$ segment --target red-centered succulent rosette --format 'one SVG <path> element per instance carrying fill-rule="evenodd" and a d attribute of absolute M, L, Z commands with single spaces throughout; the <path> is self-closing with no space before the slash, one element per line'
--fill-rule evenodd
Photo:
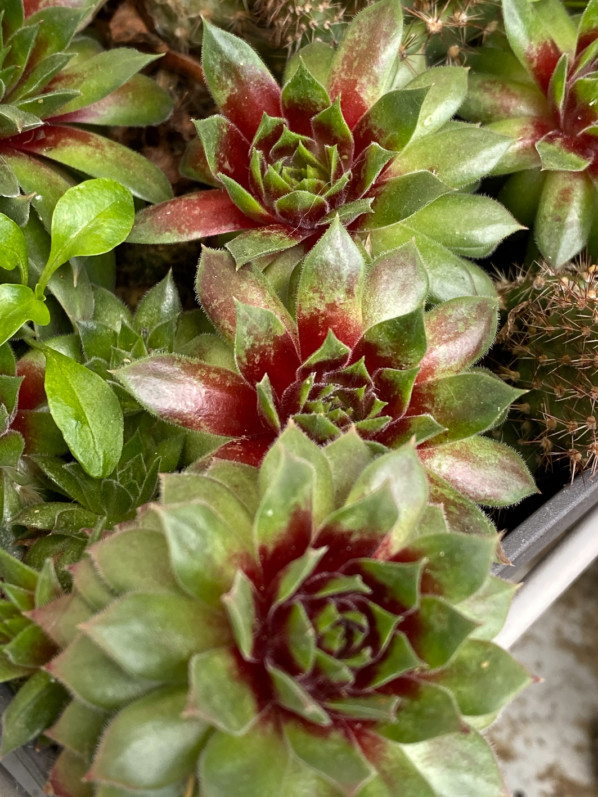
<path fill-rule="evenodd" d="M 73 594 L 35 610 L 30 615 L 62 649 L 45 669 L 71 693 L 73 699 L 48 735 L 64 747 L 51 776 L 52 791 L 60 797 L 79 797 L 81 779 L 98 794 L 126 795 L 129 791 L 178 797 L 197 793 L 205 797 L 393 796 L 420 797 L 427 786 L 442 797 L 495 797 L 507 794 L 488 747 L 473 727 L 483 725 L 530 680 L 527 673 L 490 640 L 504 619 L 514 587 L 488 574 L 497 541 L 481 536 L 448 533 L 441 506 L 428 504 L 428 480 L 411 444 L 377 457 L 351 432 L 322 450 L 291 424 L 258 469 L 216 459 L 205 473 L 165 476 L 161 501 L 140 514 L 137 521 L 89 548 L 87 557 L 73 568 Z M 359 460 L 358 476 L 348 462 Z"/>
<path fill-rule="evenodd" d="M 3 208 L 16 218 L 27 218 L 24 209 L 31 202 L 48 228 L 56 200 L 77 181 L 63 166 L 91 176 L 117 179 L 139 197 L 150 202 L 161 202 L 172 196 L 171 188 L 163 172 L 137 153 L 92 131 L 89 126 L 157 124 L 167 118 L 172 109 L 171 99 L 153 80 L 137 73 L 157 57 L 126 48 L 105 51 L 94 39 L 77 35 L 99 3 L 76 0 L 61 3 L 11 0 L 3 8 L 0 30 L 4 48 L 0 55 L 0 195 L 5 198 Z"/>
<path fill-rule="evenodd" d="M 339 222 L 334 222 L 303 262 L 292 314 L 287 310 L 263 275 L 253 265 L 238 270 L 228 252 L 205 249 L 200 260 L 196 284 L 198 299 L 218 333 L 197 338 L 195 347 L 200 359 L 158 354 L 116 370 L 116 377 L 145 408 L 165 420 L 193 430 L 229 437 L 219 449 L 219 456 L 257 465 L 290 419 L 318 443 L 326 444 L 351 427 L 378 452 L 414 439 L 434 486 L 457 528 L 466 529 L 469 516 L 477 518 L 480 512 L 471 501 L 499 507 L 517 501 L 534 490 L 533 481 L 514 451 L 479 434 L 498 424 L 519 392 L 485 370 L 471 368 L 492 344 L 496 327 L 496 301 L 488 297 L 462 297 L 445 302 L 426 313 L 427 277 L 412 243 L 370 261 Z"/>
<path fill-rule="evenodd" d="M 487 256 L 501 239 L 519 227 L 510 214 L 491 198 L 464 193 L 492 168 L 509 145 L 509 138 L 473 125 L 449 122 L 467 93 L 467 70 L 460 67 L 439 67 L 416 74 L 401 60 L 403 27 L 400 1 L 381 0 L 355 16 L 337 50 L 323 44 L 301 52 L 289 65 L 282 89 L 247 42 L 205 23 L 202 60 L 206 82 L 221 113 L 196 122 L 198 137 L 186 152 L 181 171 L 215 189 L 190 194 L 140 212 L 129 240 L 138 243 L 166 243 L 240 231 L 227 245 L 239 266 L 260 257 L 272 258 L 284 251 L 293 265 L 337 216 L 378 254 L 415 238 L 430 274 L 432 293 L 438 298 L 477 294 L 494 295 L 491 283 L 482 271 L 461 257 Z"/>
<path fill-rule="evenodd" d="M 589 244 L 595 253 L 595 211 L 598 168 L 598 2 L 591 0 L 577 23 L 559 3 L 546 5 L 520 0 L 503 0 L 504 25 L 509 48 L 488 47 L 473 56 L 468 96 L 459 113 L 467 119 L 484 123 L 491 129 L 512 137 L 515 141 L 493 171 L 497 174 L 517 173 L 506 184 L 500 196 L 524 224 L 533 224 L 535 239 L 541 253 L 551 266 L 559 268 Z"/>

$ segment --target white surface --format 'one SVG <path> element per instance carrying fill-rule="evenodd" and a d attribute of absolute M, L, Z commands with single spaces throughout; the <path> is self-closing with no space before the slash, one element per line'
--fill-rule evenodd
<path fill-rule="evenodd" d="M 532 685 L 505 710 L 487 735 L 494 747 L 507 783 L 514 797 L 598 797 L 598 562 L 595 562 L 583 575 L 534 625 L 512 648 L 512 654 L 533 673 L 543 679 L 542 683 Z M 593 529 L 598 538 L 598 526 Z"/>

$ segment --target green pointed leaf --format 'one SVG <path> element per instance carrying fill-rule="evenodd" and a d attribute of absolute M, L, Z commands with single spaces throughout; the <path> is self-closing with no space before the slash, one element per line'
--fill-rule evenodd
<path fill-rule="evenodd" d="M 36 673 L 24 684 L 3 714 L 2 723 L 2 744 L 1 751 L 3 756 L 35 738 L 54 722 L 68 700 L 67 694 L 62 686 L 53 680 L 51 676 L 41 671 Z"/>
<path fill-rule="evenodd" d="M 95 478 L 104 478 L 110 474 L 119 461 L 123 443 L 123 418 L 119 402 L 109 385 L 99 376 L 88 369 L 56 351 L 46 348 L 44 352 L 46 359 L 45 388 L 52 417 L 61 431 L 71 451 L 87 473 Z"/>
<path fill-rule="evenodd" d="M 35 591 L 39 578 L 39 574 L 32 568 L 25 564 L 2 549 L 0 549 L 0 574 L 5 582 L 18 586 L 29 591 Z"/>
<path fill-rule="evenodd" d="M 428 676 L 435 682 L 450 690 L 454 695 L 462 713 L 467 716 L 482 716 L 495 713 L 514 697 L 520 690 L 531 683 L 532 678 L 523 667 L 512 658 L 508 652 L 490 642 L 482 640 L 468 640 L 461 648 L 448 666 L 438 673 Z"/>
<path fill-rule="evenodd" d="M 200 759 L 199 777 L 208 797 L 231 797 L 236 794 L 245 797 L 318 797 L 340 797 L 339 791 L 293 758 L 274 724 L 264 721 L 252 732 L 239 737 L 228 735 L 218 731 L 210 738 Z"/>
<path fill-rule="evenodd" d="M 166 687 L 154 691 L 135 701 L 123 709 L 113 718 L 103 736 L 90 771 L 90 778 L 134 789 L 159 789 L 192 773 L 209 727 L 201 719 L 182 717 L 187 697 L 186 689 L 181 687 Z M 160 734 L 155 733 L 156 726 L 160 728 Z"/>
<path fill-rule="evenodd" d="M 305 725 L 290 721 L 284 721 L 284 735 L 292 751 L 304 764 L 318 772 L 346 793 L 355 793 L 373 776 L 373 769 L 363 755 L 359 747 L 343 732 L 334 728 L 316 735 L 309 732 Z"/>
<path fill-rule="evenodd" d="M 363 743 L 378 774 L 362 791 L 358 797 L 396 797 L 396 783 L 401 783 L 401 797 L 508 797 L 509 793 L 504 784 L 491 749 L 482 737 L 470 729 L 448 734 L 414 744 L 400 745 L 368 732 L 364 734 Z"/>
<path fill-rule="evenodd" d="M 355 127 L 354 133 L 358 151 L 364 149 L 370 142 L 376 142 L 381 146 L 389 150 L 399 151 L 405 148 L 421 123 L 422 109 L 429 87 L 401 89 L 384 93 L 364 115 Z"/>
<path fill-rule="evenodd" d="M 481 588 L 487 578 L 496 548 L 496 541 L 485 537 L 452 533 L 453 534 L 434 534 L 421 536 L 403 549 L 401 556 L 404 560 L 411 561 L 424 560 L 421 588 L 424 593 L 439 595 L 452 603 L 463 601 Z"/>
<path fill-rule="evenodd" d="M 466 600 L 459 603 L 458 608 L 461 613 L 478 623 L 478 627 L 471 633 L 470 638 L 489 640 L 493 639 L 504 625 L 517 586 L 494 576 L 490 576 L 478 591 Z"/>
<path fill-rule="evenodd" d="M 27 286 L 28 272 L 28 247 L 23 233 L 18 225 L 5 215 L 0 214 L 0 239 L 2 247 L 2 253 L 0 257 L 0 268 L 10 270 L 18 267 L 21 274 L 21 283 Z"/>
<path fill-rule="evenodd" d="M 456 253 L 471 257 L 484 257 L 491 254 L 501 240 L 512 233 L 522 228 L 508 211 L 496 201 L 484 196 L 460 194 L 440 196 L 409 218 L 409 227 L 414 230 L 426 234 Z"/>
<path fill-rule="evenodd" d="M 416 653 L 433 669 L 445 666 L 451 659 L 475 627 L 475 623 L 462 615 L 442 598 L 425 595 L 421 597 L 419 608 L 414 620 L 407 621 L 411 626 L 409 630 L 409 640 Z"/>
<path fill-rule="evenodd" d="M 581 172 L 585 171 L 592 162 L 592 157 L 578 154 L 567 147 L 565 142 L 558 137 L 549 134 L 536 143 L 536 149 L 540 157 L 543 171 L 548 171 Z"/>
<path fill-rule="evenodd" d="M 283 603 L 296 592 L 298 588 L 317 566 L 327 549 L 323 547 L 317 549 L 309 548 L 304 555 L 294 560 L 281 571 L 280 578 L 273 606 Z"/>
<path fill-rule="evenodd" d="M 394 633 L 383 658 L 374 664 L 367 685 L 375 689 L 393 681 L 397 678 L 421 667 L 421 660 L 415 653 L 412 646 L 403 633 Z"/>
<path fill-rule="evenodd" d="M 425 327 L 428 349 L 419 364 L 418 382 L 461 372 L 472 365 L 486 353 L 494 340 L 497 326 L 497 303 L 493 298 L 461 297 L 439 304 L 425 316 Z"/>
<path fill-rule="evenodd" d="M 401 4 L 396 0 L 385 0 L 367 8 L 352 21 L 332 61 L 327 87 L 332 98 L 340 96 L 343 114 L 352 129 L 359 119 L 390 86 L 398 65 L 398 55 L 401 42 L 403 27 Z"/>
<path fill-rule="evenodd" d="M 372 207 L 374 213 L 363 217 L 360 223 L 360 227 L 368 229 L 384 227 L 412 216 L 423 209 L 432 204 L 440 197 L 453 191 L 430 172 L 425 170 L 395 177 L 384 184 L 378 192 Z M 429 233 L 434 234 L 434 226 Z"/>
<path fill-rule="evenodd" d="M 376 549 L 377 545 L 382 543 L 384 536 L 394 528 L 400 513 L 393 492 L 388 484 L 382 484 L 379 489 L 361 499 L 345 505 L 329 516 L 326 520 L 323 528 L 319 530 L 317 539 L 321 534 L 325 540 L 328 534 L 341 535 L 348 549 L 354 544 L 360 544 L 369 540 L 373 545 L 372 554 Z"/>
<path fill-rule="evenodd" d="M 536 241 L 541 252 L 551 266 L 558 268 L 575 256 L 587 243 L 594 214 L 595 192 L 591 179 L 585 173 L 563 172 L 549 172 L 546 176 L 538 207 L 534 230 Z"/>
<path fill-rule="evenodd" d="M 463 732 L 463 723 L 454 699 L 448 690 L 430 683 L 419 680 L 411 682 L 409 692 L 402 696 L 395 723 L 377 726 L 377 733 L 388 739 L 403 744 L 412 744 L 450 733 Z"/>
<path fill-rule="evenodd" d="M 286 449 L 281 446 L 276 472 L 264 494 L 255 520 L 256 548 L 273 549 L 286 534 L 290 534 L 292 529 L 298 536 L 299 540 L 304 539 L 306 543 L 310 541 L 312 532 L 312 508 L 315 485 L 315 470 L 311 464 L 288 453 Z"/>
<path fill-rule="evenodd" d="M 490 429 L 501 420 L 510 404 L 523 394 L 485 371 L 472 371 L 442 378 L 416 385 L 412 397 L 412 405 L 419 412 L 429 413 L 439 423 L 448 430 L 435 438 L 434 445 L 460 440 Z"/>
<path fill-rule="evenodd" d="M 289 121 L 290 128 L 303 135 L 311 135 L 311 129 L 310 122 L 311 118 L 331 105 L 327 90 L 311 72 L 299 54 L 298 59 L 298 67 L 290 78 L 284 85 L 282 91 L 282 104 L 285 118 Z"/>
<path fill-rule="evenodd" d="M 100 736 L 107 720 L 107 714 L 79 701 L 73 700 L 67 707 L 58 720 L 46 734 L 50 738 L 59 744 L 87 759 L 92 759 Z"/>
<path fill-rule="evenodd" d="M 285 636 L 287 640 L 290 654 L 297 666 L 304 672 L 311 672 L 316 660 L 316 636 L 314 628 L 302 603 L 297 602 L 291 604 L 285 627 Z"/>
<path fill-rule="evenodd" d="M 112 711 L 119 708 L 156 687 L 157 683 L 127 673 L 98 648 L 91 640 L 79 633 L 66 648 L 46 666 L 46 670 L 55 678 L 61 681 L 77 698 L 98 708 L 108 711 Z"/>
<path fill-rule="evenodd" d="M 0 304 L 2 308 L 2 315 L 0 319 L 0 346 L 9 340 L 21 327 L 25 323 L 30 320 L 42 326 L 50 324 L 50 314 L 44 301 L 36 298 L 34 292 L 25 285 L 9 284 L 1 284 L 0 289 Z"/>
<path fill-rule="evenodd" d="M 230 586 L 237 570 L 239 557 L 249 553 L 251 543 L 249 518 L 245 520 L 250 534 L 240 534 L 207 505 L 194 501 L 170 507 L 165 512 L 157 505 L 155 509 L 168 542 L 171 566 L 180 585 L 192 596 L 211 606 L 218 606 L 220 597 Z"/>
<path fill-rule="evenodd" d="M 47 158 L 96 178 L 119 182 L 135 195 L 149 202 L 163 202 L 172 196 L 171 186 L 163 172 L 140 154 L 116 142 L 92 132 L 72 126 L 46 124 L 40 133 L 21 147 L 24 151 Z"/>
<path fill-rule="evenodd" d="M 243 658 L 248 661 L 252 660 L 257 613 L 253 582 L 248 578 L 242 570 L 238 569 L 235 575 L 232 587 L 221 599 L 229 619 L 235 640 Z"/>
<path fill-rule="evenodd" d="M 460 108 L 467 94 L 468 88 L 468 70 L 459 66 L 439 66 L 423 71 L 407 84 L 406 89 L 428 89 L 423 101 L 416 128 L 412 136 L 414 141 L 420 138 L 434 133 L 445 125 L 455 114 Z"/>
<path fill-rule="evenodd" d="M 100 648 L 126 671 L 142 678 L 166 681 L 176 681 L 185 677 L 189 658 L 196 653 L 224 644 L 229 640 L 229 633 L 221 613 L 207 608 L 197 601 L 177 594 L 136 592 L 128 594 L 112 603 L 108 608 L 80 627 Z M 157 628 L 163 629 L 161 636 L 165 644 L 156 645 L 155 632 Z"/>
<path fill-rule="evenodd" d="M 379 457 L 366 467 L 357 480 L 347 499 L 347 503 L 352 503 L 376 491 L 386 483 L 390 489 L 399 511 L 399 516 L 388 539 L 384 543 L 384 550 L 377 551 L 376 558 L 382 559 L 391 557 L 399 548 L 405 539 L 412 534 L 427 502 L 428 494 L 428 482 L 414 448 L 406 444 L 401 448 Z"/>
<path fill-rule="evenodd" d="M 415 142 L 403 153 L 395 159 L 385 174 L 388 178 L 421 170 L 429 170 L 449 187 L 459 189 L 470 185 L 489 173 L 511 146 L 512 140 L 491 130 L 472 125 L 445 128 L 433 135 L 424 137 Z"/>
<path fill-rule="evenodd" d="M 372 460 L 374 455 L 372 451 L 352 426 L 348 431 L 327 445 L 324 452 L 331 468 L 334 484 L 334 506 L 342 506 L 358 476 Z"/>
<path fill-rule="evenodd" d="M 534 5 L 524 0 L 504 0 L 503 11 L 505 30 L 510 45 L 520 62 L 543 90 L 547 90 L 552 75 L 562 53 L 544 24 Z"/>
<path fill-rule="evenodd" d="M 291 712 L 318 726 L 325 727 L 332 725 L 332 721 L 325 709 L 292 677 L 278 668 L 271 665 L 267 667 L 276 695 L 276 700 L 279 705 Z"/>
<path fill-rule="evenodd" d="M 248 682 L 244 680 L 232 651 L 228 648 L 218 648 L 194 655 L 189 664 L 190 684 L 189 698 L 184 716 L 198 717 L 213 726 L 229 734 L 243 735 L 257 719 L 259 711 L 256 698 Z"/>
<path fill-rule="evenodd" d="M 366 559 L 360 559 L 359 563 L 360 569 L 374 578 L 378 584 L 384 587 L 393 598 L 408 609 L 414 607 L 419 597 L 419 587 L 423 565 L 422 561 L 408 562 L 389 562 Z"/>
<path fill-rule="evenodd" d="M 280 89 L 267 68 L 254 50 L 241 39 L 204 21 L 203 32 L 202 63 L 207 85 L 216 103 L 224 115 L 250 140 L 258 129 L 263 113 L 273 117 L 280 117 Z"/>
<path fill-rule="evenodd" d="M 458 490 L 476 503 L 492 506 L 505 506 L 516 503 L 536 491 L 534 481 L 520 456 L 508 447 L 488 438 L 478 437 L 465 441 L 460 441 L 422 450 L 421 457 L 426 467 L 451 484 Z"/>

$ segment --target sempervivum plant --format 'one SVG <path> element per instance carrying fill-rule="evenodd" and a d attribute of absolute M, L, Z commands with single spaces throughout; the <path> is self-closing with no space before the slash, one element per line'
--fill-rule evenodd
<path fill-rule="evenodd" d="M 518 228 L 512 216 L 495 201 L 456 190 L 471 187 L 492 168 L 510 144 L 508 138 L 472 125 L 449 122 L 466 95 L 467 70 L 459 67 L 439 67 L 417 75 L 401 60 L 402 14 L 399 0 L 382 0 L 355 16 L 337 50 L 324 45 L 301 52 L 292 62 L 282 89 L 249 45 L 228 33 L 205 24 L 202 61 L 207 84 L 221 113 L 196 122 L 198 134 L 183 162 L 184 173 L 216 188 L 184 196 L 142 211 L 128 240 L 140 243 L 165 243 L 242 230 L 227 245 L 239 266 L 259 257 L 310 247 L 337 215 L 377 254 L 415 238 L 431 278 L 433 296 L 444 299 L 459 295 L 493 294 L 492 284 L 482 271 L 458 255 L 480 257 L 489 254 L 500 240 Z"/>
<path fill-rule="evenodd" d="M 171 111 L 172 104 L 167 94 L 150 79 L 136 73 L 155 58 L 126 48 L 105 52 L 95 40 L 76 34 L 86 18 L 90 3 L 72 1 L 63 5 L 9 0 L 3 3 L 0 30 L 2 45 L 0 55 L 0 210 L 21 219 L 23 203 L 33 203 L 47 227 L 57 199 L 74 181 L 59 165 L 94 176 L 116 178 L 138 196 L 149 201 L 163 201 L 171 195 L 171 189 L 163 173 L 140 155 L 88 129 L 87 125 L 147 125 L 163 121 Z"/>
<path fill-rule="evenodd" d="M 503 281 L 499 286 L 506 307 L 509 311 L 506 323 L 499 336 L 508 360 L 508 367 L 503 369 L 503 375 L 518 387 L 529 391 L 513 409 L 511 418 L 521 449 L 534 464 L 549 468 L 558 459 L 568 460 L 572 475 L 587 468 L 593 475 L 598 469 L 598 447 L 596 405 L 598 394 L 596 339 L 598 328 L 597 274 L 595 264 L 585 269 L 571 264 L 558 272 L 546 266 L 521 275 L 511 282 Z"/>
<path fill-rule="evenodd" d="M 457 526 L 463 528 L 468 517 L 478 523 L 479 510 L 470 500 L 499 506 L 516 501 L 534 489 L 531 478 L 513 451 L 479 435 L 502 419 L 510 403 L 521 394 L 484 370 L 471 368 L 493 342 L 496 320 L 496 300 L 483 297 L 461 297 L 445 302 L 426 314 L 427 276 L 411 243 L 368 262 L 342 225 L 337 220 L 308 254 L 302 266 L 293 315 L 286 309 L 260 271 L 251 265 L 237 270 L 229 252 L 204 249 L 197 276 L 198 298 L 220 336 L 208 335 L 198 341 L 198 358 L 164 354 L 139 360 L 118 370 L 115 375 L 142 405 L 165 420 L 192 429 L 229 437 L 219 451 L 221 456 L 256 465 L 290 418 L 319 444 L 334 440 L 351 425 L 377 452 L 414 439 L 438 497 Z"/>
<path fill-rule="evenodd" d="M 66 687 L 73 699 L 47 735 L 65 747 L 51 775 L 52 792 L 63 797 L 124 797 L 128 795 L 227 797 L 319 796 L 492 797 L 506 794 L 490 750 L 475 729 L 486 723 L 530 678 L 506 652 L 489 641 L 501 624 L 514 588 L 488 574 L 496 541 L 478 535 L 447 534 L 440 507 L 429 508 L 426 477 L 410 444 L 369 462 L 367 446 L 361 444 L 362 471 L 356 479 L 345 463 L 357 454 L 353 434 L 334 443 L 332 457 L 292 426 L 279 439 L 259 469 L 216 460 L 204 474 L 183 474 L 164 477 L 162 501 L 140 514 L 138 520 L 90 547 L 86 558 L 73 567 L 74 593 L 28 613 L 62 650 L 43 670 Z"/>
<path fill-rule="evenodd" d="M 467 119 L 487 123 L 490 128 L 516 139 L 494 171 L 500 175 L 514 172 L 500 196 L 524 223 L 534 223 L 535 240 L 544 258 L 554 267 L 560 267 L 593 240 L 597 197 L 595 183 L 598 172 L 598 85 L 596 77 L 598 62 L 598 1 L 589 2 L 577 26 L 560 3 L 534 3 L 527 0 L 503 0 L 504 27 L 511 51 L 490 47 L 480 51 L 474 60 L 468 97 L 460 112 Z"/>

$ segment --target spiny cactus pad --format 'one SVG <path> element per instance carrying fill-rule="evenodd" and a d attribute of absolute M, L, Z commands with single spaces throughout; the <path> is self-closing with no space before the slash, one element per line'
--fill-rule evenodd
<path fill-rule="evenodd" d="M 598 450 L 596 405 L 598 390 L 596 341 L 598 333 L 597 267 L 593 265 L 587 267 L 572 266 L 558 273 L 548 267 L 522 274 L 513 282 L 505 282 L 498 285 L 509 314 L 499 338 L 511 359 L 503 374 L 518 387 L 529 391 L 514 408 L 511 417 L 522 448 L 543 467 L 550 467 L 555 460 L 568 458 L 572 474 L 587 469 L 594 474 L 598 469 Z"/>
<path fill-rule="evenodd" d="M 272 448 L 260 469 L 216 460 L 205 473 L 165 476 L 161 502 L 141 513 L 137 522 L 95 544 L 74 568 L 73 599 L 82 610 L 76 626 L 56 628 L 54 603 L 29 614 L 63 650 L 45 668 L 72 695 L 72 701 L 47 735 L 65 747 L 50 778 L 54 793 L 61 797 L 146 795 L 219 797 L 311 794 L 323 797 L 396 795 L 399 782 L 402 796 L 493 797 L 506 794 L 489 748 L 474 729 L 487 723 L 507 700 L 529 682 L 529 675 L 490 640 L 502 623 L 514 587 L 489 575 L 496 540 L 446 533 L 440 508 L 429 510 L 426 477 L 410 444 L 370 461 L 356 479 L 333 457 L 291 426 Z M 350 458 L 354 443 L 345 436 L 339 444 Z"/>

